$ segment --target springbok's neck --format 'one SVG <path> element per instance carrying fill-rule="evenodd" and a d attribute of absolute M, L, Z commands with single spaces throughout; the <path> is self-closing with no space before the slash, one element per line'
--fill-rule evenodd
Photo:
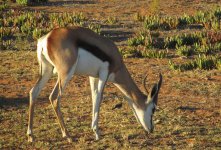
<path fill-rule="evenodd" d="M 136 105 L 140 108 L 144 108 L 146 99 L 147 99 L 147 96 L 143 94 L 137 86 L 132 78 L 129 73 L 126 67 L 125 66 L 121 66 L 123 67 L 117 72 L 116 73 L 115 82 L 116 80 L 115 84 L 121 91 L 124 94 Z"/>

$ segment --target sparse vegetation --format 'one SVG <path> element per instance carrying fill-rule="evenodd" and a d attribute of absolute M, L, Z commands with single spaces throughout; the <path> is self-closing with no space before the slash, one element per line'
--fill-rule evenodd
<path fill-rule="evenodd" d="M 178 46 L 176 47 L 176 51 L 178 55 L 182 56 L 186 56 L 187 57 L 193 55 L 194 52 L 192 48 L 185 45 L 183 46 L 178 47 L 180 46 Z"/>
<path fill-rule="evenodd" d="M 7 5 L 6 0 L 3 0 L 2 3 L 1 5 L 0 3 L 0 12 L 3 11 L 8 8 L 8 3 Z"/>
<path fill-rule="evenodd" d="M 164 50 L 159 51 L 153 50 L 146 50 L 141 52 L 142 57 L 151 58 L 160 58 L 158 59 L 166 58 L 168 54 L 168 52 Z"/>
<path fill-rule="evenodd" d="M 107 24 L 112 25 L 116 24 L 118 21 L 116 17 L 108 17 L 106 21 Z"/>
<path fill-rule="evenodd" d="M 220 69 L 220 65 L 221 57 L 219 56 L 212 56 L 200 55 L 194 60 L 190 61 L 186 63 L 180 64 L 177 65 L 172 62 L 173 61 L 169 61 L 169 65 L 170 69 L 174 70 L 183 71 L 191 70 L 196 69 L 210 70 L 213 69 Z"/>
<path fill-rule="evenodd" d="M 13 42 L 18 38 L 16 37 L 22 37 L 23 39 L 24 40 L 29 41 L 33 41 L 40 37 L 54 28 L 59 27 L 73 26 L 75 25 L 87 27 L 100 34 L 101 30 L 101 26 L 99 24 L 91 23 L 87 23 L 87 20 L 85 16 L 81 13 L 52 13 L 48 14 L 43 12 L 39 12 L 23 11 L 21 12 L 12 10 L 10 11 L 6 11 L 2 17 L 2 23 L 0 20 L 0 39 L 4 41 L 1 43 L 1 47 L 5 47 L 3 44 L 7 42 L 9 40 Z M 17 50 L 17 46 L 15 45 L 9 48 L 12 50 Z"/>
<path fill-rule="evenodd" d="M 29 1 L 27 0 L 16 0 L 17 3 L 21 5 L 28 5 Z"/>
<path fill-rule="evenodd" d="M 137 34 L 133 37 L 128 40 L 128 45 L 131 46 L 136 47 L 135 49 L 141 51 L 146 48 L 151 49 L 164 49 L 166 52 L 166 49 L 174 49 L 179 57 L 180 56 L 191 57 L 195 59 L 195 60 L 185 64 L 180 67 L 176 67 L 173 63 L 169 63 L 170 68 L 178 68 L 177 70 L 189 70 L 197 68 L 202 69 L 213 69 L 211 68 L 217 69 L 216 65 L 209 64 L 210 67 L 206 67 L 203 65 L 197 64 L 197 62 L 201 62 L 200 60 L 203 59 L 202 62 L 207 61 L 206 64 L 209 62 L 214 62 L 211 60 L 206 60 L 211 57 L 203 58 L 205 57 L 199 59 L 198 55 L 213 55 L 220 54 L 221 36 L 220 32 L 218 31 L 220 28 L 220 6 L 213 11 L 211 12 L 204 12 L 200 11 L 193 15 L 189 15 L 185 14 L 179 17 L 162 17 L 157 15 L 153 15 L 143 16 L 139 14 L 136 14 L 135 19 L 143 23 L 142 32 L 149 32 L 145 36 L 141 34 Z M 156 31 L 165 33 L 167 35 L 167 31 L 172 31 L 172 30 L 176 31 L 176 35 L 162 36 L 164 37 L 156 36 L 152 36 Z M 188 31 L 185 33 L 179 33 L 183 29 Z M 184 69 L 178 69 L 183 67 Z M 168 54 L 164 56 L 169 56 Z"/>
<path fill-rule="evenodd" d="M 219 149 L 221 142 L 220 108 L 221 86 L 221 34 L 220 30 L 221 2 L 213 0 L 207 1 L 173 1 L 167 0 L 163 1 L 155 0 L 151 2 L 147 1 L 136 2 L 129 0 L 122 1 L 118 0 L 112 1 L 57 1 L 51 0 L 46 6 L 42 2 L 31 7 L 17 5 L 15 0 L 2 0 L 0 4 L 0 119 L 0 149 Z M 158 104 L 154 117 L 155 129 L 153 133 L 147 134 L 137 122 L 127 102 L 120 92 L 111 83 L 106 85 L 100 112 L 100 118 L 99 125 L 102 131 L 101 140 L 95 142 L 91 124 L 91 95 L 88 80 L 85 76 L 74 76 L 73 80 L 69 83 L 61 100 L 61 108 L 67 128 L 73 140 L 71 144 L 62 138 L 60 129 L 48 98 L 56 82 L 56 78 L 52 78 L 43 90 L 36 104 L 34 124 L 35 143 L 29 144 L 26 137 L 28 114 L 28 93 L 38 78 L 39 68 L 36 56 L 36 39 L 50 30 L 60 26 L 73 26 L 75 25 L 87 27 L 102 35 L 106 36 L 115 42 L 119 48 L 125 63 L 134 80 L 143 92 L 141 80 L 148 73 L 147 80 L 148 87 L 152 85 L 156 79 L 156 75 L 161 72 L 163 76 L 163 82 Z M 122 107 L 116 107 L 119 103 Z"/>
<path fill-rule="evenodd" d="M 40 4 L 48 2 L 48 0 L 16 0 L 16 4 L 17 3 L 20 5 L 27 5 Z"/>

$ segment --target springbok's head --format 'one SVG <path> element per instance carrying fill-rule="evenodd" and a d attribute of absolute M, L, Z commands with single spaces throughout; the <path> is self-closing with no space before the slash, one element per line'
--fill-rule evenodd
<path fill-rule="evenodd" d="M 154 85 L 149 93 L 145 85 L 146 80 L 147 76 L 144 78 L 143 85 L 145 89 L 148 96 L 145 102 L 145 106 L 141 108 L 136 108 L 136 106 L 134 106 L 134 112 L 137 119 L 148 133 L 154 132 L 153 131 L 154 127 L 153 120 L 153 115 L 155 111 L 157 104 L 158 99 L 158 95 L 162 82 L 162 76 L 160 73 L 159 78 L 160 78 L 158 82 Z"/>

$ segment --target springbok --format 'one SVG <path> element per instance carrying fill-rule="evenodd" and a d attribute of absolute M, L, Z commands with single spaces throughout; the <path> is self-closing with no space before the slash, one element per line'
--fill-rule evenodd
<path fill-rule="evenodd" d="M 152 117 L 157 104 L 158 96 L 162 81 L 162 76 L 160 73 L 158 83 L 155 84 L 148 96 L 141 92 L 131 77 L 115 44 L 107 38 L 101 36 L 86 28 L 78 27 L 74 27 L 70 28 L 56 28 L 38 40 L 37 49 L 37 56 L 40 68 L 40 76 L 36 84 L 30 91 L 29 121 L 27 133 L 29 143 L 34 141 L 32 129 L 33 125 L 34 106 L 40 92 L 54 72 L 57 72 L 58 76 L 57 82 L 49 98 L 60 125 L 63 137 L 67 138 L 70 143 L 72 140 L 66 129 L 60 109 L 60 100 L 66 86 L 74 74 L 89 76 L 90 85 L 91 87 L 93 107 L 92 110 L 92 128 L 95 134 L 97 141 L 100 137 L 100 134 L 98 126 L 99 112 L 104 88 L 107 81 L 113 82 L 122 92 L 126 97 L 137 119 L 147 132 L 152 132 L 154 128 Z M 146 91 L 148 94 L 148 90 L 143 82 Z M 145 82 L 146 78 L 145 76 L 144 82 Z"/>

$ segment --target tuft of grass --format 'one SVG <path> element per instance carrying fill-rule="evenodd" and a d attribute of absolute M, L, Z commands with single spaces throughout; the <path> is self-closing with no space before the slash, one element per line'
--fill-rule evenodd
<path fill-rule="evenodd" d="M 193 45 L 195 43 L 201 43 L 202 40 L 205 35 L 203 34 L 205 33 L 196 32 L 191 34 L 185 34 L 187 33 L 183 34 L 174 36 L 165 38 L 164 42 L 165 44 L 165 48 L 169 48 L 172 49 L 177 47 L 175 46 L 191 45 Z"/>
<path fill-rule="evenodd" d="M 99 34 L 101 33 L 101 25 L 92 23 L 91 22 L 88 26 L 88 28 L 95 32 Z"/>
<path fill-rule="evenodd" d="M 195 63 L 197 67 L 197 68 L 206 70 L 210 70 L 216 67 L 217 59 L 216 57 L 208 57 L 205 55 L 200 56 L 202 55 L 200 55 L 196 58 Z"/>
<path fill-rule="evenodd" d="M 29 4 L 29 0 L 16 0 L 16 4 L 17 3 L 21 5 L 28 5 Z"/>
<path fill-rule="evenodd" d="M 47 31 L 45 31 L 42 29 L 35 28 L 33 32 L 32 31 L 32 35 L 33 39 L 37 40 L 38 39 L 43 36 L 43 35 L 47 33 Z"/>
<path fill-rule="evenodd" d="M 152 37 L 149 30 L 145 31 L 141 31 L 137 33 L 135 37 L 129 38 L 127 41 L 128 45 L 134 47 L 141 46 L 145 46 L 150 48 L 152 44 Z"/>
<path fill-rule="evenodd" d="M 178 26 L 185 26 L 190 24 L 194 24 L 196 22 L 194 16 L 190 16 L 190 15 L 185 14 L 179 18 L 178 21 Z"/>
<path fill-rule="evenodd" d="M 146 51 L 142 51 L 141 54 L 142 57 L 152 58 L 156 58 L 161 59 L 166 58 L 168 55 L 168 51 L 163 50 L 159 51 L 155 50 L 144 50 Z"/>
<path fill-rule="evenodd" d="M 134 16 L 134 20 L 136 21 L 143 22 L 145 20 L 145 16 L 141 15 L 140 13 L 136 13 Z"/>
<path fill-rule="evenodd" d="M 119 50 L 121 54 L 123 57 L 124 58 L 140 57 L 142 56 L 141 52 L 138 50 L 134 48 L 125 49 L 121 48 Z"/>
<path fill-rule="evenodd" d="M 176 46 L 176 53 L 180 56 L 187 56 L 185 57 L 192 56 L 194 54 L 194 50 L 192 48 L 185 45 L 183 46 L 178 47 L 180 46 Z"/>
<path fill-rule="evenodd" d="M 108 17 L 106 21 L 107 24 L 112 25 L 116 24 L 118 21 L 119 20 L 115 17 Z"/>
<path fill-rule="evenodd" d="M 216 69 L 220 69 L 220 65 L 221 57 L 217 56 L 213 56 L 199 55 L 196 59 L 183 64 L 176 64 L 170 60 L 169 63 L 169 68 L 172 70 L 184 71 L 197 69 L 206 70 Z"/>
<path fill-rule="evenodd" d="M 20 5 L 30 5 L 34 3 L 44 3 L 49 1 L 47 0 L 16 0 L 16 4 L 17 3 Z"/>
<path fill-rule="evenodd" d="M 127 42 L 129 46 L 135 46 L 144 45 L 145 43 L 145 37 L 141 35 L 136 37 L 130 38 L 128 39 Z"/>
<path fill-rule="evenodd" d="M 0 4 L 0 11 L 4 11 L 5 9 L 9 8 L 8 3 L 7 5 L 6 0 L 3 0 L 3 4 Z"/>

